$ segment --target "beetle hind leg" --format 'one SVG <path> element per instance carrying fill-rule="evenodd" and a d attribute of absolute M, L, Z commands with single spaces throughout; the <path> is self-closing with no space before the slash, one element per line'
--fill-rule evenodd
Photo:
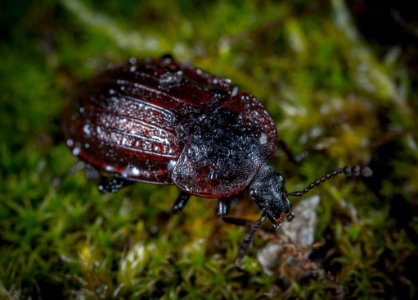
<path fill-rule="evenodd" d="M 122 188 L 126 186 L 130 185 L 134 183 L 134 181 L 132 181 L 120 178 L 114 177 L 108 177 L 102 176 L 98 185 L 98 190 L 102 193 L 107 193 L 111 192 L 113 193 L 117 192 Z"/>
<path fill-rule="evenodd" d="M 172 206 L 172 213 L 177 213 L 183 209 L 186 205 L 187 204 L 190 197 L 190 195 L 183 191 L 181 191 L 178 197 Z"/>

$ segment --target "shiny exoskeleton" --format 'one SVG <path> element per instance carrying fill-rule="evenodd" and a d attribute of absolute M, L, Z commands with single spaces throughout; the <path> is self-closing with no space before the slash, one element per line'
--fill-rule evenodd
<path fill-rule="evenodd" d="M 132 58 L 127 62 L 110 67 L 88 83 L 77 98 L 65 109 L 62 126 L 66 142 L 73 154 L 99 171 L 103 176 L 98 189 L 103 192 L 115 192 L 126 185 L 137 181 L 159 184 L 174 184 L 182 190 L 172 209 L 175 213 L 183 208 L 191 195 L 218 199 L 218 214 L 224 217 L 228 212 L 230 198 L 248 189 L 249 195 L 262 211 L 262 216 L 254 228 L 258 227 L 266 217 L 277 227 L 284 221 L 290 220 L 292 216 L 290 202 L 284 186 L 284 177 L 269 164 L 269 158 L 276 149 L 278 141 L 275 123 L 261 103 L 253 95 L 241 91 L 228 80 L 213 75 L 187 64 L 175 61 L 170 55 L 155 59 L 146 58 L 141 60 Z M 337 170 L 330 177 L 342 173 L 355 175 L 365 173 L 365 169 L 346 168 Z M 246 237 L 245 247 L 247 248 L 253 233 Z M 298 197 L 306 191 L 291 194 Z M 328 179 L 324 177 L 312 186 Z"/>

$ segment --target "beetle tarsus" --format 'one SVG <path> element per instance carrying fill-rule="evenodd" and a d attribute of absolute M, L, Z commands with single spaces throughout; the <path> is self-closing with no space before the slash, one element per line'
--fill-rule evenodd
<path fill-rule="evenodd" d="M 177 213 L 183 209 L 186 205 L 187 204 L 190 197 L 190 194 L 184 193 L 186 192 L 181 191 L 176 201 L 175 202 L 172 206 L 172 213 Z"/>

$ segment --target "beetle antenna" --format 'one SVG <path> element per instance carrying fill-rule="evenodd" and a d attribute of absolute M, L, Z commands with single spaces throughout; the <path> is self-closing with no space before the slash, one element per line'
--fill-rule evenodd
<path fill-rule="evenodd" d="M 236 260 L 236 266 L 241 267 L 245 254 L 251 243 L 256 232 L 264 221 L 265 221 L 267 215 L 265 211 L 264 211 L 259 219 L 247 233 L 244 238 L 243 242 L 241 244 L 238 252 L 238 256 Z"/>
<path fill-rule="evenodd" d="M 302 196 L 313 188 L 334 177 L 341 174 L 343 175 L 354 176 L 358 176 L 369 177 L 373 175 L 373 174 L 372 170 L 368 167 L 354 166 L 348 166 L 340 168 L 339 168 L 332 171 L 311 183 L 305 188 L 301 191 L 294 192 L 285 194 L 288 196 L 294 196 L 298 197 Z"/>

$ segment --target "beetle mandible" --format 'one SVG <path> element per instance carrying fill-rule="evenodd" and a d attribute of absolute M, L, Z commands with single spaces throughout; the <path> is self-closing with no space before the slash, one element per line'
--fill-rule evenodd
<path fill-rule="evenodd" d="M 103 175 L 98 187 L 101 192 L 115 192 L 125 186 L 138 181 L 157 184 L 174 184 L 182 191 L 172 207 L 172 212 L 178 212 L 186 205 L 190 195 L 219 199 L 217 213 L 222 217 L 228 214 L 231 198 L 247 189 L 250 199 L 254 200 L 262 215 L 246 236 L 240 250 L 238 261 L 242 258 L 256 231 L 267 217 L 276 229 L 282 222 L 291 220 L 293 216 L 288 196 L 301 196 L 315 186 L 338 174 L 370 176 L 372 171 L 366 167 L 345 167 L 333 171 L 315 181 L 300 192 L 288 193 L 285 188 L 285 178 L 269 163 L 269 159 L 276 149 L 279 142 L 275 123 L 263 105 L 253 95 L 241 91 L 227 79 L 218 77 L 185 63 L 175 61 L 171 55 L 165 55 L 158 59 L 147 58 L 140 60 L 132 58 L 128 61 L 109 68 L 88 83 L 80 94 L 64 111 L 62 127 L 67 146 L 71 149 L 73 154 L 97 170 Z"/>

